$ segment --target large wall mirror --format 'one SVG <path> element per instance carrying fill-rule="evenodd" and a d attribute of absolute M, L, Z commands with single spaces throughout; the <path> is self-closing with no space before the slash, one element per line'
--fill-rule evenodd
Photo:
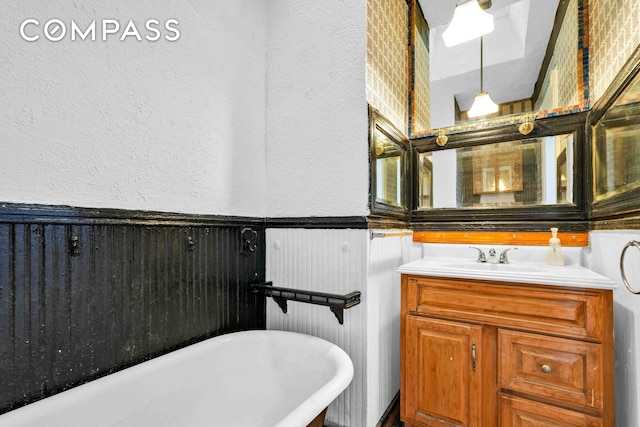
<path fill-rule="evenodd" d="M 617 218 L 637 215 L 640 210 L 640 49 L 639 47 L 591 113 L 589 119 L 593 150 L 593 161 L 592 216 L 596 219 Z"/>
<path fill-rule="evenodd" d="M 585 111 L 589 108 L 588 93 L 588 38 L 582 36 L 588 33 L 586 14 L 588 0 L 479 0 L 480 5 L 494 17 L 494 31 L 482 37 L 482 50 L 480 38 L 451 47 L 446 47 L 441 36 L 451 19 L 457 0 L 412 0 L 412 21 L 411 25 L 412 59 L 410 136 L 425 136 L 445 132 L 450 133 L 517 122 L 524 117 L 542 118 Z M 469 119 L 467 112 L 481 86 L 501 108 L 493 115 Z"/>
<path fill-rule="evenodd" d="M 409 156 L 410 152 L 410 145 L 406 137 L 375 109 L 370 106 L 369 111 L 370 177 L 370 210 L 373 215 L 392 217 L 404 220 L 409 219 L 410 193 L 411 180 Z"/>
<path fill-rule="evenodd" d="M 573 204 L 573 176 L 566 173 L 573 170 L 574 133 L 544 136 L 448 150 L 418 153 L 418 210 L 434 208 L 485 208 L 567 204 Z M 434 186 L 434 181 L 446 184 Z"/>
<path fill-rule="evenodd" d="M 530 135 L 522 135 L 514 125 L 452 134 L 445 147 L 439 147 L 435 136 L 412 139 L 414 167 L 414 208 L 412 220 L 426 223 L 492 221 L 491 227 L 496 225 L 495 221 L 520 221 L 525 228 L 532 228 L 531 219 L 542 220 L 537 226 L 544 230 L 548 225 L 543 220 L 561 221 L 563 230 L 582 231 L 586 226 L 585 183 L 583 172 L 587 164 L 584 153 L 584 127 L 586 112 L 554 118 L 539 119 Z"/>

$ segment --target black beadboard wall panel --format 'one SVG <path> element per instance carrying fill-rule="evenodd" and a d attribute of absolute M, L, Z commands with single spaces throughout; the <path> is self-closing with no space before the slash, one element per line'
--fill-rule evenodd
<path fill-rule="evenodd" d="M 24 210 L 12 205 L 10 212 L 0 209 L 0 413 L 211 336 L 247 329 L 263 329 L 265 325 L 265 299 L 249 293 L 248 285 L 265 280 L 264 220 L 231 218 L 225 226 L 224 217 L 204 217 L 171 214 L 170 218 L 148 217 L 142 212 L 110 211 L 97 217 L 89 211 L 64 215 L 64 208 L 54 207 L 54 216 L 41 207 L 34 216 L 32 206 Z M 256 252 L 242 252 L 241 229 L 245 226 L 257 231 Z M 73 253 L 72 237 L 77 237 L 78 251 Z"/>

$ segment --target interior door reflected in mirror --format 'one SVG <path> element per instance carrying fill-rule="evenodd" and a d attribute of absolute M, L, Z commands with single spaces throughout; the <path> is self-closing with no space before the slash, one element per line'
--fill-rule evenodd
<path fill-rule="evenodd" d="M 443 208 L 484 208 L 569 204 L 573 204 L 573 173 L 566 173 L 573 170 L 574 134 L 563 134 L 550 136 L 453 149 L 418 153 L 418 209 Z"/>

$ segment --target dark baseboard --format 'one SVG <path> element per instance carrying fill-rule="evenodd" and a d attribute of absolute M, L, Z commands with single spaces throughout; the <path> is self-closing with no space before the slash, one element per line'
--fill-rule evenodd
<path fill-rule="evenodd" d="M 400 392 L 398 391 L 394 398 L 378 423 L 375 427 L 393 427 L 394 423 L 397 423 L 399 420 L 400 406 L 399 407 L 400 399 Z"/>

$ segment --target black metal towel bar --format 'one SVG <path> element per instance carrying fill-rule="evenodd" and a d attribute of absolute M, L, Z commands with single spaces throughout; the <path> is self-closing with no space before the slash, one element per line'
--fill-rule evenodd
<path fill-rule="evenodd" d="M 339 323 L 342 324 L 344 319 L 343 311 L 360 303 L 361 292 L 357 291 L 342 295 L 278 287 L 274 287 L 270 281 L 251 285 L 252 292 L 270 296 L 278 305 L 282 309 L 283 313 L 287 313 L 287 301 L 294 301 L 318 305 L 328 306 L 337 318 Z"/>

